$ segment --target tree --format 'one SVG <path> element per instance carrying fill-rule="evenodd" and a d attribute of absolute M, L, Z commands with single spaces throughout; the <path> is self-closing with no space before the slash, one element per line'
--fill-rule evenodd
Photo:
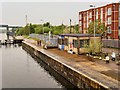
<path fill-rule="evenodd" d="M 43 26 L 41 25 L 36 25 L 35 29 L 35 33 L 38 34 L 43 34 Z"/>
<path fill-rule="evenodd" d="M 44 33 L 47 33 L 52 30 L 48 27 L 44 27 Z"/>
<path fill-rule="evenodd" d="M 30 29 L 30 34 L 33 33 L 35 33 L 35 26 L 34 26 L 30 23 L 29 27 Z"/>
<path fill-rule="evenodd" d="M 105 26 L 101 21 L 102 20 L 96 20 L 95 23 L 95 33 L 97 34 L 102 34 L 106 31 L 106 27 Z M 94 22 L 91 22 L 89 25 L 88 29 L 88 33 L 91 34 L 93 34 L 94 32 Z"/>
<path fill-rule="evenodd" d="M 79 25 L 77 24 L 75 25 L 74 26 L 75 32 L 76 34 L 80 33 L 79 30 Z"/>
<path fill-rule="evenodd" d="M 86 44 L 84 44 L 85 51 L 90 54 L 100 53 L 101 52 L 102 44 L 101 39 L 97 39 L 96 37 L 95 42 L 94 44 L 94 39 L 93 39 L 89 42 L 89 46 L 86 42 Z"/>
<path fill-rule="evenodd" d="M 50 24 L 51 23 L 47 22 L 42 25 L 45 27 L 50 27 Z"/>

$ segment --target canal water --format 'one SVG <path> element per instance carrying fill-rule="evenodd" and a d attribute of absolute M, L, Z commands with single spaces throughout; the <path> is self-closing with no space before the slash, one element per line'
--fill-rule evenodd
<path fill-rule="evenodd" d="M 39 60 L 40 61 L 38 64 L 38 58 L 33 57 L 25 51 L 23 50 L 21 45 L 9 45 L 5 46 L 0 46 L 0 51 L 2 54 L 2 59 L 1 58 L 0 60 L 2 60 L 2 84 L 2 88 L 65 88 L 63 89 L 72 88 L 76 88 L 64 78 L 57 73 L 44 63 L 43 62 Z"/>

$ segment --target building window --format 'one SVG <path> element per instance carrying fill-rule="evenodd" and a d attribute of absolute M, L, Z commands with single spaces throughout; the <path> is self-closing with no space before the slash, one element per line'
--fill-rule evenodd
<path fill-rule="evenodd" d="M 108 17 L 108 24 L 111 24 L 111 17 Z"/>
<path fill-rule="evenodd" d="M 79 29 L 81 32 L 82 28 L 82 27 L 80 27 Z"/>
<path fill-rule="evenodd" d="M 87 11 L 87 20 L 88 22 L 89 15 Z"/>
<path fill-rule="evenodd" d="M 84 21 L 86 21 L 86 17 L 84 15 Z"/>
<path fill-rule="evenodd" d="M 98 8 L 96 11 L 96 19 L 98 19 Z"/>
<path fill-rule="evenodd" d="M 119 18 L 120 16 L 120 4 L 119 6 Z"/>
<path fill-rule="evenodd" d="M 80 21 L 82 19 L 82 15 L 80 13 L 79 17 Z"/>
<path fill-rule="evenodd" d="M 89 46 L 89 39 L 83 39 L 85 40 L 80 40 L 80 48 L 88 48 Z"/>
<path fill-rule="evenodd" d="M 107 33 L 110 34 L 112 33 L 111 26 L 108 26 L 107 29 Z"/>
<path fill-rule="evenodd" d="M 88 13 L 90 14 L 89 17 L 90 18 L 92 18 L 92 12 Z"/>
<path fill-rule="evenodd" d="M 119 27 L 120 25 L 120 16 L 119 18 Z"/>
<path fill-rule="evenodd" d="M 78 41 L 77 40 L 73 40 L 73 47 L 76 48 L 78 47 Z"/>
<path fill-rule="evenodd" d="M 63 45 L 64 45 L 64 40 L 60 38 L 58 38 L 58 44 Z"/>
<path fill-rule="evenodd" d="M 68 39 L 66 37 L 64 40 L 64 45 L 68 46 Z"/>
<path fill-rule="evenodd" d="M 87 11 L 87 13 L 87 29 L 88 27 L 88 22 L 89 16 Z"/>
<path fill-rule="evenodd" d="M 84 28 L 86 28 L 86 24 L 84 22 Z"/>
<path fill-rule="evenodd" d="M 92 21 L 93 20 L 89 20 L 89 25 Z"/>
<path fill-rule="evenodd" d="M 82 26 L 82 21 L 81 22 L 80 20 L 79 25 Z"/>
<path fill-rule="evenodd" d="M 118 33 L 120 39 L 120 25 L 119 27 L 119 32 Z"/>
<path fill-rule="evenodd" d="M 111 15 L 111 8 L 108 8 L 108 12 L 107 10 L 108 15 Z"/>
<path fill-rule="evenodd" d="M 103 19 L 103 8 L 101 8 L 101 22 Z"/>

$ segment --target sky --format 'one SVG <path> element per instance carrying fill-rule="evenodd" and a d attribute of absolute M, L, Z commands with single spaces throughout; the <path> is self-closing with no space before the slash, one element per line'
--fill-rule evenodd
<path fill-rule="evenodd" d="M 83 0 L 85 1 L 77 0 L 72 1 L 68 0 L 62 0 L 57 1 L 51 0 L 52 1 L 45 0 L 40 2 L 37 0 L 18 0 L 19 1 L 13 0 L 2 0 L 0 4 L 0 24 L 17 25 L 24 26 L 26 24 L 26 20 L 25 16 L 27 15 L 27 22 L 29 23 L 38 24 L 42 23 L 49 22 L 53 25 L 58 25 L 62 24 L 69 25 L 70 21 L 70 19 L 72 20 L 72 24 L 74 24 L 78 23 L 78 16 L 79 12 L 85 10 L 90 9 L 90 4 L 94 4 L 97 7 L 105 5 L 109 3 L 117 2 L 119 1 L 111 0 L 97 0 L 97 2 L 93 2 L 96 0 Z"/>

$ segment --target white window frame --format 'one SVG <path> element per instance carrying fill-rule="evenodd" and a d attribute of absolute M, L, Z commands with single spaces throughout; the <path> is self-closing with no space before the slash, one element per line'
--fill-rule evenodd
<path fill-rule="evenodd" d="M 80 21 L 82 19 L 82 15 L 80 13 L 79 18 Z"/>
<path fill-rule="evenodd" d="M 86 21 L 86 17 L 84 15 L 84 20 L 82 21 Z"/>
<path fill-rule="evenodd" d="M 80 27 L 79 29 L 81 32 L 82 28 L 82 27 Z"/>
<path fill-rule="evenodd" d="M 86 28 L 86 23 L 84 23 L 84 28 Z"/>
<path fill-rule="evenodd" d="M 87 11 L 87 13 L 87 27 L 88 29 L 88 25 L 89 15 Z"/>
<path fill-rule="evenodd" d="M 96 11 L 96 19 L 98 19 L 98 8 Z"/>
<path fill-rule="evenodd" d="M 120 25 L 120 4 L 119 6 L 119 27 Z"/>
<path fill-rule="evenodd" d="M 89 25 L 92 21 L 93 20 L 89 20 Z"/>
<path fill-rule="evenodd" d="M 112 33 L 111 26 L 108 26 L 107 29 L 107 33 L 110 34 Z"/>
<path fill-rule="evenodd" d="M 89 18 L 92 18 L 92 12 L 89 13 Z"/>
<path fill-rule="evenodd" d="M 79 21 L 79 25 L 82 26 L 82 21 Z"/>
<path fill-rule="evenodd" d="M 103 20 L 103 8 L 101 8 L 101 23 Z"/>
<path fill-rule="evenodd" d="M 107 24 L 111 24 L 111 17 L 108 17 L 107 22 Z"/>
<path fill-rule="evenodd" d="M 111 15 L 112 14 L 112 10 L 113 9 L 109 8 L 107 10 L 107 15 Z"/>

